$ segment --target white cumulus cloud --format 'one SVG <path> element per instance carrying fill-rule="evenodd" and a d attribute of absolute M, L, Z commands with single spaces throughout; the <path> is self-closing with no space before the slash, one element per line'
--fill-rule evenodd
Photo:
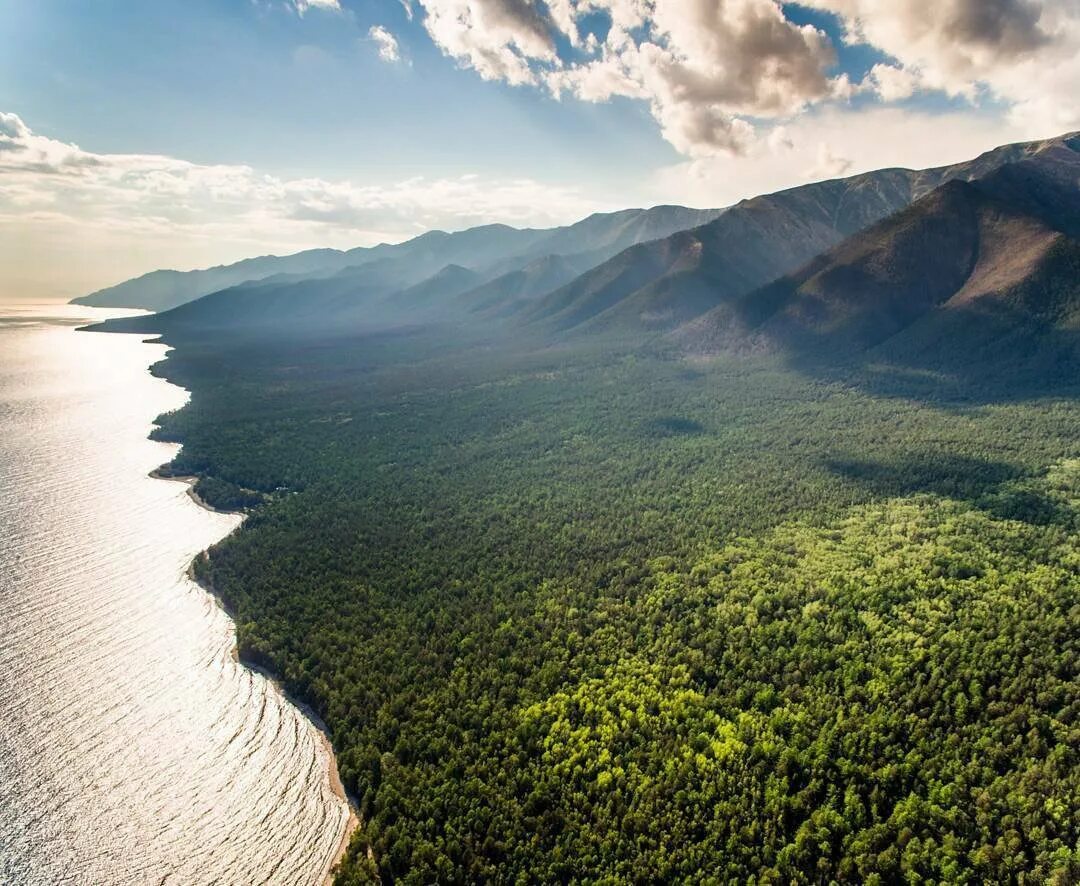
<path fill-rule="evenodd" d="M 1080 4 L 1075 0 L 805 0 L 806 5 L 838 14 L 844 20 L 847 41 L 871 44 L 898 62 L 890 71 L 879 65 L 871 74 L 883 98 L 905 98 L 913 88 L 937 89 L 978 103 L 983 92 L 1006 104 L 1013 118 L 1023 122 L 1034 132 L 1047 134 L 1080 125 L 1080 104 L 1077 100 L 1077 85 L 1080 81 Z"/>
<path fill-rule="evenodd" d="M 1011 116 L 1039 134 L 1080 125 L 1080 104 L 1074 95 L 1080 79 L 1080 0 L 805 0 L 804 5 L 835 14 L 843 24 L 845 41 L 870 44 L 893 60 L 874 66 L 860 85 L 835 71 L 836 49 L 826 32 L 790 21 L 780 0 L 518 0 L 417 0 L 427 31 L 442 51 L 487 79 L 544 86 L 553 93 L 596 103 L 620 96 L 646 101 L 665 138 L 682 154 L 695 158 L 746 153 L 773 121 L 795 118 L 810 110 L 846 102 L 859 93 L 870 93 L 883 103 L 905 100 L 921 90 L 940 90 L 978 105 L 989 95 L 1005 103 Z M 591 29 L 599 18 L 608 27 L 601 40 Z M 573 48 L 560 54 L 557 46 Z"/>
<path fill-rule="evenodd" d="M 384 27 L 376 25 L 371 27 L 368 32 L 369 38 L 375 42 L 379 56 L 384 62 L 395 63 L 401 60 L 401 56 L 398 42 L 394 35 Z"/>
<path fill-rule="evenodd" d="M 756 141 L 743 155 L 692 158 L 657 171 L 651 181 L 652 200 L 722 207 L 743 198 L 805 184 L 809 181 L 891 167 L 923 168 L 968 160 L 991 148 L 1030 137 L 1016 122 L 956 110 L 945 113 L 920 112 L 914 109 L 875 105 L 856 110 L 835 106 L 787 121 Z"/>
<path fill-rule="evenodd" d="M 319 9 L 336 12 L 342 11 L 339 0 L 293 0 L 293 4 L 297 12 L 302 15 L 310 9 Z"/>
<path fill-rule="evenodd" d="M 901 100 L 912 96 L 919 87 L 919 80 L 917 74 L 910 70 L 899 66 L 883 64 L 877 64 L 872 67 L 869 76 L 872 87 L 881 97 L 886 102 Z"/>
<path fill-rule="evenodd" d="M 554 39 L 551 24 L 545 14 L 529 0 L 419 0 L 425 11 L 424 24 L 433 41 L 448 55 L 473 68 L 485 79 L 500 79 L 515 84 L 535 83 L 536 77 L 530 65 L 532 59 L 555 63 L 556 57 Z"/>
<path fill-rule="evenodd" d="M 817 28 L 790 23 L 776 0 L 553 0 L 543 8 L 526 0 L 419 0 L 425 11 L 424 25 L 439 48 L 488 79 L 502 79 L 513 84 L 543 84 L 557 95 L 566 93 L 587 101 L 604 101 L 618 95 L 646 100 L 665 137 L 681 152 L 693 156 L 743 151 L 754 130 L 747 118 L 787 116 L 834 94 L 837 84 L 827 73 L 836 57 L 828 37 Z M 590 33 L 583 37 L 580 28 L 581 17 L 597 13 L 605 14 L 611 23 L 603 42 Z M 558 34 L 586 55 L 572 62 L 563 61 L 554 51 Z"/>

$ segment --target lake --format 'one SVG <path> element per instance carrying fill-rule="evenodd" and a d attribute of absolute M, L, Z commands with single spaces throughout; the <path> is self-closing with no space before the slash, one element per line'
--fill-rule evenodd
<path fill-rule="evenodd" d="M 192 556 L 236 528 L 240 518 L 199 508 L 183 483 L 151 479 L 147 472 L 171 458 L 177 447 L 146 439 L 156 415 L 183 406 L 187 393 L 147 372 L 167 349 L 137 337 L 76 332 L 76 322 L 118 315 L 90 308 L 0 304 L 0 881 L 33 884 L 88 883 L 317 883 L 323 880 L 346 831 L 349 808 L 331 787 L 332 756 L 320 732 L 270 681 L 235 661 L 233 624 L 213 599 L 185 575 Z"/>

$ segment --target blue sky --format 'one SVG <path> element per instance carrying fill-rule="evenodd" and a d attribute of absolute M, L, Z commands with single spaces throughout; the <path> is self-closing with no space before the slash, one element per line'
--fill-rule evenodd
<path fill-rule="evenodd" d="M 593 210 L 671 202 L 710 206 L 807 181 L 887 165 L 923 166 L 955 161 L 1006 141 L 1049 135 L 1080 125 L 1075 96 L 1080 28 L 1072 0 L 807 0 L 801 5 L 758 0 L 206 0 L 145 2 L 39 0 L 0 6 L 0 294 L 68 295 L 158 266 L 195 267 L 258 253 L 401 239 L 433 226 L 455 228 L 488 221 L 542 225 L 568 222 Z"/>
<path fill-rule="evenodd" d="M 201 163 L 247 163 L 284 175 L 400 177 L 420 174 L 483 170 L 495 174 L 557 175 L 615 181 L 647 164 L 671 163 L 678 155 L 662 140 L 646 110 L 629 100 L 595 105 L 557 100 L 539 91 L 484 81 L 439 52 L 416 19 L 410 23 L 400 2 L 345 2 L 346 15 L 311 8 L 301 17 L 284 4 L 260 6 L 245 0 L 191 0 L 185 3 L 67 2 L 14 3 L 14 51 L 0 54 L 0 108 L 18 113 L 38 131 L 100 153 L 167 153 Z M 384 64 L 367 31 L 376 24 L 387 28 L 399 39 L 407 64 Z"/>

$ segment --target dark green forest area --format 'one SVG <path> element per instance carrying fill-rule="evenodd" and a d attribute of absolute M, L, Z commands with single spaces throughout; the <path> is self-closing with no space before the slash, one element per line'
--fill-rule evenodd
<path fill-rule="evenodd" d="M 656 348 L 437 346 L 419 334 L 371 335 L 309 343 L 169 336 L 178 349 L 156 370 L 193 391 L 190 405 L 162 418 L 158 436 L 185 444 L 174 469 L 201 475 L 199 493 L 213 505 L 253 506 L 243 527 L 196 561 L 197 573 L 233 608 L 243 657 L 271 668 L 324 718 L 363 819 L 337 882 L 913 882 L 1080 882 L 1080 689 L 1077 685 L 1080 572 L 1080 405 L 1076 388 L 972 373 L 967 381 L 880 365 L 827 374 L 762 356 L 691 361 Z"/>

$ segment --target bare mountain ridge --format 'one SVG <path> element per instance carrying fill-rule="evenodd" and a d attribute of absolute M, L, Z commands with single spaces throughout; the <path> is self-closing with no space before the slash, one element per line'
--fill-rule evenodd
<path fill-rule="evenodd" d="M 716 307 L 672 334 L 690 353 L 773 351 L 805 359 L 831 359 L 870 355 L 927 366 L 1034 358 L 1059 367 L 1077 357 L 1076 334 L 1080 306 L 1080 139 L 1066 137 L 974 181 L 950 180 L 903 211 L 871 227 L 811 261 L 795 273 Z"/>
<path fill-rule="evenodd" d="M 903 208 L 948 180 L 971 180 L 1065 144 L 1069 137 L 1005 146 L 967 162 L 929 170 L 888 169 L 847 178 L 816 183 L 742 201 L 708 224 L 628 249 L 521 312 L 521 320 L 553 331 L 591 333 L 602 331 L 640 332 L 669 330 L 794 270 L 849 236 Z"/>
<path fill-rule="evenodd" d="M 889 170 L 819 183 L 745 201 L 706 225 L 631 247 L 550 293 L 542 292 L 553 281 L 564 280 L 581 256 L 547 257 L 491 280 L 467 266 L 432 268 L 446 252 L 419 252 L 417 257 L 386 258 L 324 278 L 250 283 L 203 298 L 157 316 L 109 323 L 109 328 L 145 331 L 212 330 L 284 335 L 346 333 L 350 330 L 401 327 L 434 321 L 452 321 L 507 336 L 527 332 L 528 337 L 595 335 L 614 331 L 631 337 L 651 336 L 691 322 L 679 336 L 692 350 L 772 348 L 785 339 L 765 335 L 757 315 L 787 290 L 777 267 L 790 273 L 828 261 L 848 230 L 874 230 L 875 221 L 903 219 L 911 197 L 941 182 L 995 176 L 996 186 L 1016 206 L 1033 200 L 1058 229 L 1077 218 L 1067 196 L 1076 138 L 1004 147 L 967 163 L 930 171 Z M 912 274 L 944 275 L 935 265 L 946 245 L 951 260 L 963 254 L 962 244 L 952 245 L 950 239 L 965 229 L 960 189 L 945 189 L 935 199 L 940 205 L 938 233 L 914 242 L 908 252 Z M 765 294 L 748 301 L 747 296 L 764 288 Z M 861 242 L 856 235 L 843 248 Z M 829 279 L 844 279 L 838 270 Z"/>

